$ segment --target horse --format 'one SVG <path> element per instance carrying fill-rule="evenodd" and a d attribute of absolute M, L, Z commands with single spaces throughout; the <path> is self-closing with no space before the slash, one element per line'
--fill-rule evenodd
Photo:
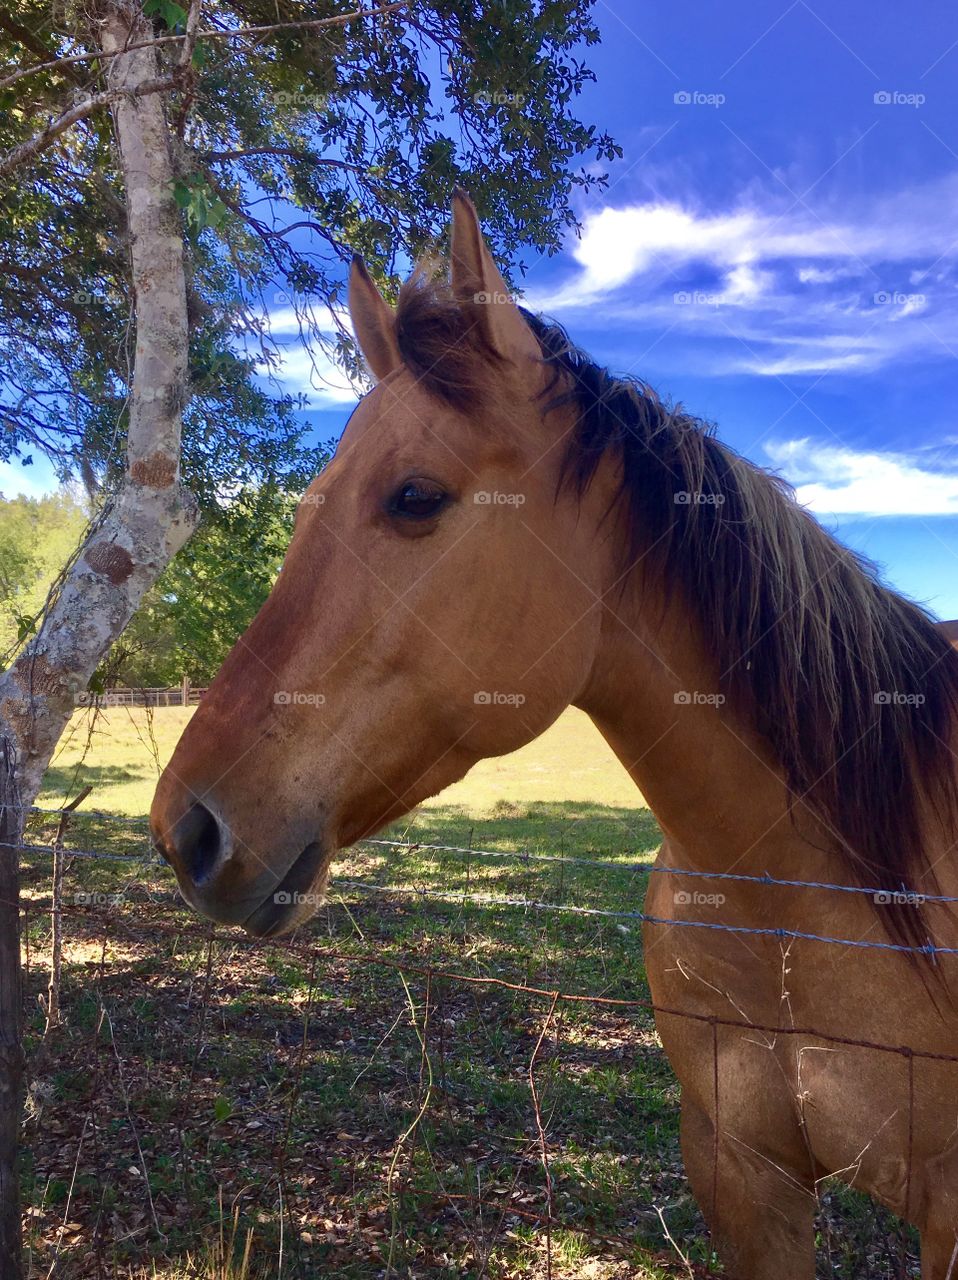
<path fill-rule="evenodd" d="M 649 804 L 665 834 L 645 900 L 645 961 L 661 1041 L 681 1086 L 681 1147 L 689 1180 L 725 1269 L 744 1280 L 812 1280 L 815 1270 L 814 1216 L 821 1179 L 837 1175 L 919 1228 L 924 1280 L 958 1277 L 958 1024 L 953 997 L 956 959 L 958 654 L 925 611 L 882 584 L 876 569 L 837 542 L 797 501 L 787 485 L 722 444 L 714 430 L 636 379 L 614 377 L 574 346 L 561 328 L 517 306 L 492 258 L 467 195 L 453 196 L 448 273 L 420 264 L 390 306 L 359 259 L 350 268 L 350 319 L 375 384 L 355 408 L 334 457 L 301 498 L 287 556 L 269 598 L 226 659 L 161 775 L 151 813 L 152 836 L 193 908 L 262 937 L 300 926 L 319 905 L 336 851 L 355 844 L 461 777 L 479 760 L 513 751 L 540 735 L 571 704 L 589 714 Z"/>

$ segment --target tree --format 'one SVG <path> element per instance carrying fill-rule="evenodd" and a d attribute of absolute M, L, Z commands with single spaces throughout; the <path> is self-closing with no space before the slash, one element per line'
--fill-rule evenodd
<path fill-rule="evenodd" d="M 281 564 L 292 533 L 295 499 L 282 491 L 251 487 L 241 493 L 214 518 L 208 519 L 158 581 L 112 652 L 107 678 L 114 683 L 142 687 L 177 685 L 184 675 L 195 685 L 209 684 L 238 636 L 242 634 L 266 598 Z"/>
<path fill-rule="evenodd" d="M 318 385 L 332 355 L 357 373 L 359 357 L 341 323 L 345 260 L 360 251 L 388 291 L 399 285 L 395 274 L 444 232 L 449 192 L 458 182 L 476 201 L 501 260 L 518 262 L 517 246 L 554 251 L 575 218 L 568 204 L 572 190 L 604 181 L 593 162 L 618 153 L 610 139 L 574 119 L 571 100 L 590 76 L 575 50 L 598 39 L 587 0 L 557 0 L 551 3 L 446 1 L 432 5 L 394 5 L 382 16 L 310 29 L 302 20 L 335 14 L 329 2 L 209 1 L 203 11 L 207 31 L 185 67 L 180 60 L 187 12 L 172 0 L 146 0 L 153 29 L 161 39 L 155 78 L 175 80 L 166 97 L 176 194 L 188 239 L 187 287 L 191 322 L 190 402 L 184 418 L 184 476 L 205 509 L 229 479 L 250 483 L 300 454 L 303 441 L 293 396 L 266 393 L 258 374 L 277 373 L 283 350 L 269 332 L 266 305 L 286 296 L 315 353 Z M 91 111 L 15 170 L 21 184 L 0 194 L 0 241 L 17 243 L 17 253 L 0 282 L 2 456 L 43 449 L 66 471 L 88 470 L 109 491 L 121 470 L 128 381 L 130 286 L 123 192 L 107 103 Z M 108 62 L 53 60 L 60 49 L 80 57 L 98 48 L 96 26 L 79 15 L 50 31 L 47 0 L 27 0 L 15 19 L 0 15 L 0 48 L 20 69 L 0 92 L 8 123 L 0 129 L 0 147 L 9 156 L 37 139 L 39 123 L 94 101 Z M 272 27 L 254 42 L 229 33 L 262 23 Z M 32 64 L 56 63 L 26 75 Z"/>

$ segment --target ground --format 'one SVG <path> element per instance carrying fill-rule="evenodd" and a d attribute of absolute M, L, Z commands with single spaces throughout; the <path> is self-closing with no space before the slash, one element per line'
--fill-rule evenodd
<path fill-rule="evenodd" d="M 293 1277 L 528 1280 L 639 1280 L 702 1272 L 709 1260 L 706 1234 L 682 1173 L 677 1137 L 678 1088 L 662 1053 L 649 1008 L 636 919 L 659 836 L 654 819 L 587 719 L 571 711 L 539 741 L 513 756 L 484 764 L 393 832 L 407 847 L 364 846 L 343 859 L 326 908 L 289 943 L 255 944 L 233 929 L 212 931 L 179 903 L 165 868 L 148 862 L 144 822 L 158 763 L 166 759 L 189 712 L 112 709 L 78 770 L 90 721 L 78 716 L 40 802 L 52 805 L 88 782 L 95 790 L 84 806 L 128 817 L 77 816 L 70 830 L 65 919 L 64 1025 L 43 1038 L 42 997 L 50 974 L 49 855 L 25 858 L 29 1081 L 24 1182 L 31 1274 L 64 1277 Z M 895 1226 L 860 1199 L 837 1191 L 825 1199 L 821 1219 L 822 1275 L 892 1277 L 898 1254 Z M 618 913 L 599 916 L 477 902 L 484 895 Z M 602 862 L 602 866 L 481 856 L 515 850 Z M 49 845 L 55 821 L 37 814 L 29 839 Z M 86 860 L 84 851 L 112 852 L 126 862 Z M 555 991 L 601 1000 L 554 1000 Z"/>

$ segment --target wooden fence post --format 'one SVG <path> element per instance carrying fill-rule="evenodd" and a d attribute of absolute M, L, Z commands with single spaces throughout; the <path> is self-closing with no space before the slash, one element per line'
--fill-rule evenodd
<path fill-rule="evenodd" d="M 18 1154 L 22 1114 L 24 1065 L 22 1038 L 22 987 L 20 945 L 19 880 L 19 856 L 24 818 L 16 777 L 16 749 L 7 737 L 0 739 L 0 1275 L 5 1280 L 22 1280 L 21 1209 Z"/>
<path fill-rule="evenodd" d="M 190 684 L 189 677 L 185 675 L 182 677 L 181 688 L 181 705 L 185 707 L 189 706 L 190 696 Z"/>

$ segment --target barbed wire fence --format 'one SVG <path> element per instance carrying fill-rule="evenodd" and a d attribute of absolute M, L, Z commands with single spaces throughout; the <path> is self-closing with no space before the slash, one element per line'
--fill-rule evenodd
<path fill-rule="evenodd" d="M 295 939 L 268 940 L 270 950 L 299 959 L 309 970 L 301 1043 L 290 1069 L 290 1099 L 283 1136 L 275 1151 L 280 1199 L 287 1215 L 295 1198 L 287 1171 L 294 1113 L 302 1094 L 320 966 L 342 966 L 398 975 L 406 1000 L 393 1027 L 407 1014 L 421 1052 L 416 1097 L 410 1120 L 395 1142 L 385 1175 L 385 1193 L 393 1213 L 384 1275 L 395 1275 L 398 1211 L 410 1182 L 423 1120 L 440 1099 L 448 1106 L 450 1096 L 444 1066 L 444 1008 L 450 988 L 503 993 L 538 1009 L 538 1028 L 525 1070 L 533 1127 L 528 1139 L 527 1160 L 534 1148 L 541 1173 L 541 1204 L 533 1208 L 517 1191 L 521 1164 L 507 1193 L 464 1192 L 436 1182 L 435 1202 L 461 1217 L 465 1211 L 498 1215 L 492 1239 L 511 1222 L 524 1222 L 544 1235 L 544 1272 L 548 1280 L 554 1275 L 553 1232 L 583 1232 L 619 1257 L 626 1258 L 635 1241 L 602 1231 L 595 1223 L 564 1217 L 557 1205 L 551 1164 L 550 1119 L 544 1113 L 538 1080 L 545 1046 L 563 1009 L 597 1010 L 625 1017 L 663 1015 L 690 1020 L 710 1028 L 716 1128 L 720 1132 L 722 1107 L 718 1068 L 722 1035 L 746 1030 L 777 1037 L 811 1037 L 830 1045 L 870 1050 L 906 1063 L 908 1153 L 904 1204 L 911 1205 L 916 1062 L 958 1063 L 958 1055 L 834 1034 L 812 1026 L 765 1024 L 740 1015 L 723 1017 L 658 1005 L 647 995 L 624 997 L 513 980 L 492 974 L 468 972 L 416 955 L 397 957 Z M 871 888 L 773 877 L 651 866 L 648 862 L 565 856 L 515 848 L 475 848 L 470 844 L 380 839 L 362 841 L 359 847 L 377 854 L 450 856 L 466 862 L 466 889 L 460 891 L 348 878 L 336 879 L 333 888 L 376 897 L 432 902 L 485 911 L 515 911 L 606 922 L 623 929 L 640 922 L 714 930 L 881 951 L 908 951 L 932 957 L 958 954 L 958 948 L 941 947 L 930 940 L 917 948 L 884 941 L 836 937 L 779 928 L 747 928 L 719 921 L 677 920 L 651 916 L 638 909 L 611 909 L 523 896 L 475 892 L 468 870 L 474 862 L 623 874 L 755 883 L 844 894 L 884 895 L 889 902 L 904 891 L 882 886 Z M 75 804 L 58 808 L 31 807 L 30 814 L 42 824 L 57 825 L 53 841 L 27 841 L 17 847 L 26 866 L 37 860 L 58 859 L 60 880 L 73 863 L 103 862 L 151 873 L 169 870 L 149 846 L 145 820 L 91 809 L 77 815 Z M 110 943 L 142 935 L 115 907 L 175 908 L 178 893 L 126 885 L 117 893 L 94 892 L 22 901 L 27 974 L 30 970 L 30 922 L 39 916 L 84 921 L 100 939 L 97 981 L 102 984 Z M 149 937 L 180 940 L 205 952 L 201 997 L 186 1090 L 195 1084 L 211 1016 L 215 949 L 262 946 L 215 933 L 191 912 L 185 919 L 149 919 Z M 125 828 L 136 847 L 132 853 L 66 845 L 74 818 Z M 704 1262 L 693 1262 L 690 1250 L 674 1240 L 659 1206 L 655 1208 L 675 1259 L 688 1275 L 712 1275 L 715 1262 L 710 1240 L 702 1250 Z M 146 1158 L 137 1137 L 138 1158 L 154 1231 L 164 1236 L 152 1198 Z M 896 1275 L 917 1275 L 917 1262 L 901 1232 Z M 120 1053 L 102 1000 L 93 1038 L 108 1034 L 121 1073 Z M 717 1141 L 713 1153 L 713 1194 L 708 1216 L 713 1223 L 720 1217 Z M 68 1234 L 70 1199 L 54 1252 L 54 1265 Z M 457 1114 L 456 1125 L 471 1124 L 488 1140 L 489 1130 Z M 927 894 L 927 901 L 954 904 L 956 897 Z M 56 999 L 52 963 L 47 1012 Z M 138 1126 L 126 1097 L 127 1119 L 134 1136 Z M 88 1116 L 80 1140 L 81 1147 L 95 1124 Z M 178 1135 L 181 1157 L 185 1151 L 182 1127 Z M 420 983 L 418 999 L 410 988 L 414 979 Z M 101 908 L 112 908 L 105 920 Z"/>

